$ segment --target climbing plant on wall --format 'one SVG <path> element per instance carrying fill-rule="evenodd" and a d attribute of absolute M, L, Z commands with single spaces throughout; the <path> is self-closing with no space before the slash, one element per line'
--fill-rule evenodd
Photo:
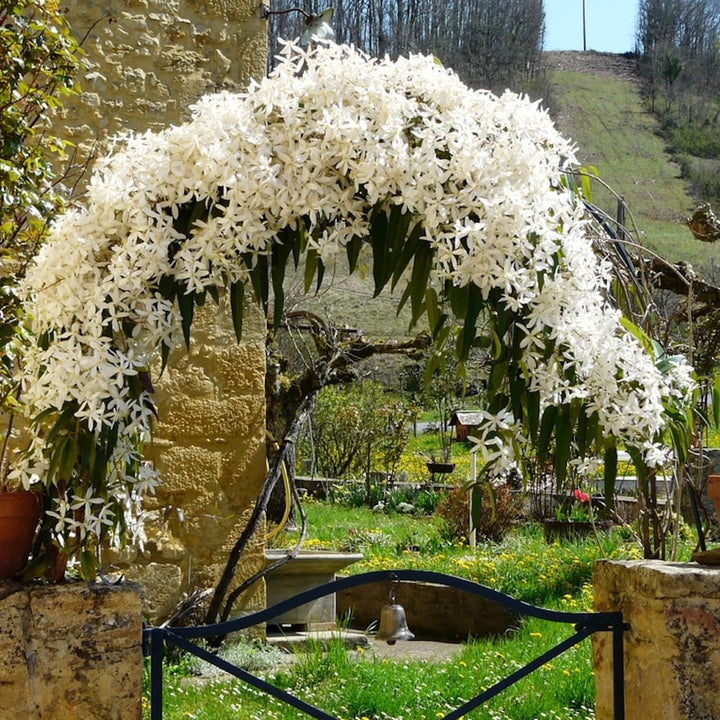
<path fill-rule="evenodd" d="M 24 466 L 17 471 L 29 482 L 37 475 L 52 497 L 53 537 L 69 554 L 82 554 L 89 573 L 94 544 L 106 535 L 141 534 L 141 498 L 158 480 L 141 456 L 154 413 L 149 374 L 153 358 L 190 339 L 194 307 L 226 293 L 240 337 L 244 303 L 251 295 L 278 324 L 283 312 L 283 279 L 289 265 L 303 265 L 308 291 L 322 285 L 327 269 L 343 254 L 353 273 L 367 258 L 377 292 L 393 287 L 416 320 L 426 314 L 438 347 L 452 337 L 461 362 L 476 342 L 490 345 L 492 360 L 484 421 L 478 433 L 486 471 L 500 473 L 523 458 L 517 451 L 527 442 L 554 456 L 559 477 L 569 463 L 604 454 L 610 475 L 618 442 L 633 448 L 639 461 L 653 466 L 666 458 L 662 435 L 670 419 L 678 423 L 691 385 L 689 369 L 680 359 L 662 358 L 635 328 L 628 329 L 608 299 L 609 269 L 594 255 L 582 206 L 563 184 L 563 173 L 573 165 L 573 148 L 555 130 L 545 111 L 519 96 L 472 91 L 428 56 L 376 61 L 346 47 L 327 45 L 307 53 L 288 43 L 283 65 L 243 95 L 223 93 L 205 97 L 194 108 L 191 122 L 161 132 L 127 136 L 97 165 L 83 204 L 60 218 L 26 282 L 37 343 L 26 359 L 25 398 L 35 417 L 36 436 Z M 485 334 L 477 336 L 481 312 Z"/>

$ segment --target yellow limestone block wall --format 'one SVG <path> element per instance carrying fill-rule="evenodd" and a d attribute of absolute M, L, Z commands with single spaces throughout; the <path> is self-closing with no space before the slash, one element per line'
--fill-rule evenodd
<path fill-rule="evenodd" d="M 211 300 L 196 317 L 190 354 L 182 348 L 173 355 L 169 367 L 155 385 L 159 415 L 154 444 L 148 452 L 161 471 L 163 483 L 155 498 L 148 498 L 148 540 L 144 548 L 132 547 L 106 557 L 128 579 L 139 581 L 145 588 L 145 615 L 152 623 L 166 619 L 185 599 L 213 586 L 224 566 L 227 552 L 240 533 L 265 473 L 264 434 L 265 321 L 257 310 L 248 309 L 242 343 L 237 345 L 226 306 L 219 311 Z M 88 67 L 81 79 L 82 95 L 67 102 L 57 124 L 77 146 L 79 158 L 103 151 L 109 137 L 123 131 L 157 130 L 189 118 L 189 106 L 203 94 L 225 89 L 242 91 L 251 78 L 265 76 L 267 59 L 267 21 L 260 16 L 260 0 L 66 0 L 70 25 L 85 51 Z M 244 577 L 264 564 L 264 542 L 260 536 L 245 556 L 238 576 Z M 261 582 L 242 603 L 246 608 L 264 607 L 264 588 Z"/>

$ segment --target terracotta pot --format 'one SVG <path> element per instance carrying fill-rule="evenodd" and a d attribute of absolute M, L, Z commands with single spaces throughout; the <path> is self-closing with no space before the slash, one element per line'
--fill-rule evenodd
<path fill-rule="evenodd" d="M 713 501 L 718 519 L 720 520 L 720 474 L 709 474 L 707 478 L 707 496 Z"/>
<path fill-rule="evenodd" d="M 36 493 L 25 491 L 15 491 L 13 492 L 0 492 L 0 580 L 6 580 L 23 570 L 26 565 L 37 525 L 42 509 L 40 497 Z"/>

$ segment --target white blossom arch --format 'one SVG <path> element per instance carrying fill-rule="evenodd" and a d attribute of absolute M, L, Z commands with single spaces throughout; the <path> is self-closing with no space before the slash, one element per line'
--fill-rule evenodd
<path fill-rule="evenodd" d="M 37 439 L 21 473 L 38 474 L 51 492 L 54 534 L 63 543 L 76 545 L 135 524 L 141 515 L 139 500 L 157 481 L 139 455 L 151 423 L 152 405 L 143 381 L 153 356 L 176 345 L 181 329 L 188 339 L 194 304 L 220 287 L 228 288 L 238 331 L 246 284 L 265 306 L 272 289 L 281 300 L 284 269 L 290 260 L 305 263 L 307 280 L 322 281 L 322 270 L 345 252 L 353 269 L 363 242 L 371 245 L 376 289 L 397 285 L 417 318 L 426 311 L 438 337 L 446 333 L 434 287 L 448 300 L 457 321 L 459 354 L 466 355 L 475 338 L 477 316 L 484 313 L 494 349 L 486 422 L 481 438 L 486 461 L 501 467 L 512 462 L 512 436 L 554 445 L 559 458 L 567 457 L 571 444 L 614 448 L 618 439 L 655 461 L 668 405 L 680 405 L 690 387 L 688 367 L 679 362 L 663 375 L 649 351 L 622 327 L 620 313 L 605 300 L 609 271 L 593 253 L 581 204 L 562 186 L 562 174 L 574 164 L 573 151 L 538 105 L 509 92 L 500 97 L 466 88 L 455 75 L 427 57 L 377 61 L 346 47 L 326 46 L 307 54 L 288 44 L 285 61 L 272 76 L 239 95 L 220 93 L 200 100 L 188 124 L 122 139 L 112 153 L 97 163 L 83 205 L 60 217 L 27 280 L 33 329 L 40 340 L 25 361 L 24 399 L 39 417 Z"/>

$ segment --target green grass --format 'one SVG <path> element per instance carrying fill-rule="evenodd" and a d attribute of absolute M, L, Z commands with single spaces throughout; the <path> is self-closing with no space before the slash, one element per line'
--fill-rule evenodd
<path fill-rule="evenodd" d="M 435 570 L 475 580 L 534 604 L 573 612 L 592 609 L 591 571 L 593 562 L 600 557 L 638 558 L 638 546 L 626 542 L 618 531 L 602 536 L 601 546 L 593 539 L 547 544 L 538 525 L 524 525 L 511 532 L 503 542 L 469 547 L 443 540 L 439 518 L 431 516 L 412 517 L 313 501 L 306 503 L 309 525 L 309 546 L 361 551 L 365 559 L 349 567 L 353 573 L 385 568 L 413 568 Z M 329 649 L 312 648 L 296 657 L 292 664 L 263 660 L 261 650 L 230 646 L 226 651 L 233 661 L 266 677 L 269 681 L 346 720 L 413 720 L 436 719 L 571 634 L 571 627 L 531 619 L 501 639 L 467 642 L 451 659 L 443 662 L 393 661 L 378 657 L 371 648 L 358 654 L 332 644 Z M 466 717 L 491 720 L 593 720 L 594 693 L 591 646 L 587 640 Z M 185 659 L 169 667 L 165 685 L 165 720 L 188 718 L 214 720 L 298 720 L 305 716 L 240 682 L 215 675 L 196 677 L 198 664 Z"/>
<path fill-rule="evenodd" d="M 689 194 L 686 181 L 680 178 L 680 168 L 665 151 L 665 143 L 658 135 L 657 121 L 643 106 L 637 84 L 627 79 L 593 75 L 581 72 L 557 71 L 552 75 L 553 114 L 561 131 L 578 145 L 578 160 L 584 165 L 597 167 L 600 177 L 625 198 L 648 247 L 672 261 L 684 260 L 698 267 L 707 267 L 713 259 L 718 260 L 718 251 L 708 244 L 696 242 L 684 224 L 696 203 Z M 597 189 L 592 199 L 614 216 L 616 201 Z"/>
<path fill-rule="evenodd" d="M 394 662 L 377 656 L 371 649 L 359 653 L 348 651 L 337 642 L 324 649 L 312 648 L 293 665 L 285 665 L 268 677 L 273 684 L 343 719 L 390 720 L 431 720 L 442 716 L 570 635 L 569 627 L 532 620 L 511 636 L 494 642 L 465 643 L 451 659 L 438 663 L 423 661 Z M 591 720 L 594 691 L 589 643 L 585 641 L 466 717 L 493 720 L 532 720 L 539 718 L 570 720 Z M 193 718 L 199 720 L 299 720 L 307 716 L 235 680 L 198 680 L 172 672 L 166 682 L 165 719 Z"/>

